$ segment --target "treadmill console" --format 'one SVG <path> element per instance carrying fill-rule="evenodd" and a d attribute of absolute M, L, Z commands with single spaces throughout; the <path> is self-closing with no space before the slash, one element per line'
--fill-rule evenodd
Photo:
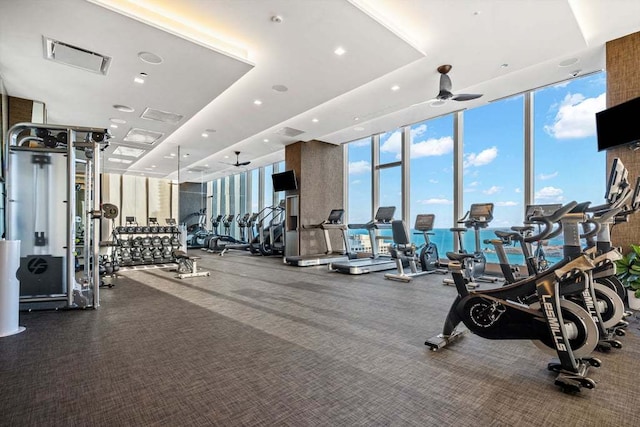
<path fill-rule="evenodd" d="M 135 216 L 126 216 L 125 220 L 126 220 L 127 225 L 130 225 L 137 224 L 136 221 Z"/>
<path fill-rule="evenodd" d="M 328 223 L 333 224 L 341 224 L 343 219 L 344 213 L 344 209 L 332 209 L 327 220 Z"/>
<path fill-rule="evenodd" d="M 379 207 L 376 213 L 375 217 L 375 221 L 381 223 L 391 223 L 396 208 L 393 206 L 389 206 L 391 207 Z"/>

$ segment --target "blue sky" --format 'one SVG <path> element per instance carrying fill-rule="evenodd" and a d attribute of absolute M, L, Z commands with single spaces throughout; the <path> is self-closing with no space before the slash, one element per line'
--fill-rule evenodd
<path fill-rule="evenodd" d="M 595 131 L 595 112 L 605 109 L 605 75 L 601 73 L 541 89 L 534 93 L 535 195 L 537 203 L 562 203 L 572 200 L 589 201 L 597 205 L 603 201 L 606 178 L 604 153 L 597 153 Z M 464 112 L 464 205 L 466 210 L 473 202 L 493 202 L 495 206 L 493 227 L 505 227 L 521 223 L 524 215 L 523 194 L 523 96 L 519 95 Z M 453 117 L 450 115 L 411 125 L 411 221 L 419 213 L 436 213 L 436 228 L 447 228 L 452 225 L 453 193 L 452 176 L 453 154 Z M 357 222 L 371 220 L 371 160 L 369 139 L 349 143 L 349 222 Z M 380 187 L 380 205 L 397 205 L 396 218 L 400 218 L 400 168 L 381 170 Z M 400 130 L 394 130 L 380 136 L 380 154 L 381 164 L 400 160 Z"/>

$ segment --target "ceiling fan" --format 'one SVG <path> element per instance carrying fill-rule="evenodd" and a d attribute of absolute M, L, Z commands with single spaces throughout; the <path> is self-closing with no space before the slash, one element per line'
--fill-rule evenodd
<path fill-rule="evenodd" d="M 434 98 L 415 105 L 420 105 L 424 103 L 431 103 L 431 105 L 438 106 L 443 104 L 445 100 L 463 101 L 467 101 L 479 98 L 483 94 L 456 94 L 452 93 L 452 83 L 448 74 L 452 68 L 452 66 L 448 64 L 438 66 L 437 70 L 440 74 L 439 94 Z"/>
<path fill-rule="evenodd" d="M 252 162 L 250 161 L 240 162 L 239 159 L 240 151 L 235 151 L 236 159 L 236 163 L 232 164 L 233 163 L 229 163 L 221 162 L 223 163 L 231 165 L 236 167 L 240 167 L 249 165 Z"/>

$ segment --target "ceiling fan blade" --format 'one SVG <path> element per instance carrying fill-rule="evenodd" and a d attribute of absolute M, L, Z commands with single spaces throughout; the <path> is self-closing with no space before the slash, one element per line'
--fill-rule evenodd
<path fill-rule="evenodd" d="M 246 162 L 241 162 L 236 164 L 236 166 L 246 166 L 250 164 L 252 162 L 250 161 L 244 161 Z"/>
<path fill-rule="evenodd" d="M 467 101 L 479 98 L 479 97 L 484 96 L 481 94 L 460 94 L 452 96 L 454 97 L 451 98 L 456 101 Z"/>
<path fill-rule="evenodd" d="M 439 98 L 433 98 L 413 104 L 409 107 L 421 106 L 419 105 L 430 104 L 439 101 Z"/>
<path fill-rule="evenodd" d="M 452 84 L 451 80 L 449 76 L 445 74 L 441 74 L 440 79 L 440 83 L 439 88 L 440 92 L 449 92 L 449 94 L 452 90 Z"/>

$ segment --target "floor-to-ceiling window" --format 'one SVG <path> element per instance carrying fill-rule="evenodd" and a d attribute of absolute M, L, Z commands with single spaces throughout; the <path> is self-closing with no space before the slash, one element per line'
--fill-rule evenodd
<path fill-rule="evenodd" d="M 363 139 L 351 142 L 347 146 L 348 171 L 347 182 L 347 190 L 348 196 L 347 209 L 347 221 L 352 224 L 364 224 L 372 219 L 372 138 L 368 137 Z M 349 233 L 351 240 L 352 250 L 358 252 L 366 250 L 370 250 L 370 244 L 366 241 L 364 231 L 350 229 Z"/>
<path fill-rule="evenodd" d="M 598 153 L 595 123 L 595 113 L 605 109 L 606 78 L 604 73 L 597 74 L 575 79 L 534 91 L 534 195 L 536 204 L 561 204 L 574 200 L 579 202 L 590 201 L 595 205 L 603 203 L 606 183 L 606 170 L 605 153 Z M 560 250 L 563 240 L 559 238 L 550 242 L 546 253 L 557 259 L 562 255 Z"/>
<path fill-rule="evenodd" d="M 259 192 L 260 178 L 259 180 L 260 173 L 260 169 L 254 169 L 250 171 L 251 177 L 251 212 L 257 213 L 261 210 L 259 203 L 260 202 L 259 197 Z"/>
<path fill-rule="evenodd" d="M 523 195 L 524 173 L 524 95 L 520 95 L 498 101 L 464 112 L 463 201 L 463 208 L 466 212 L 473 203 L 494 203 L 493 219 L 486 230 L 481 233 L 481 245 L 491 250 L 491 246 L 482 243 L 485 239 L 494 238 L 493 229 L 509 227 L 522 224 L 524 219 Z M 464 245 L 467 251 L 473 251 L 475 242 L 473 229 L 465 233 Z M 486 257 L 491 261 L 498 261 L 490 252 Z"/>
<path fill-rule="evenodd" d="M 413 227 L 417 214 L 435 214 L 434 234 L 430 239 L 437 245 L 442 256 L 447 251 L 453 251 L 453 240 L 449 229 L 453 223 L 453 114 L 437 118 L 410 126 L 410 227 Z M 424 241 L 422 235 L 414 235 L 414 241 L 419 244 Z"/>
<path fill-rule="evenodd" d="M 402 130 L 398 129 L 379 135 L 379 162 L 376 166 L 379 174 L 379 179 L 378 194 L 379 206 L 395 206 L 395 212 L 394 219 L 402 219 L 403 215 L 402 204 Z"/>
<path fill-rule="evenodd" d="M 273 164 L 264 167 L 264 175 L 265 177 L 263 185 L 264 199 L 265 206 L 272 206 L 276 204 L 275 198 L 273 190 L 272 178 L 273 170 Z"/>

